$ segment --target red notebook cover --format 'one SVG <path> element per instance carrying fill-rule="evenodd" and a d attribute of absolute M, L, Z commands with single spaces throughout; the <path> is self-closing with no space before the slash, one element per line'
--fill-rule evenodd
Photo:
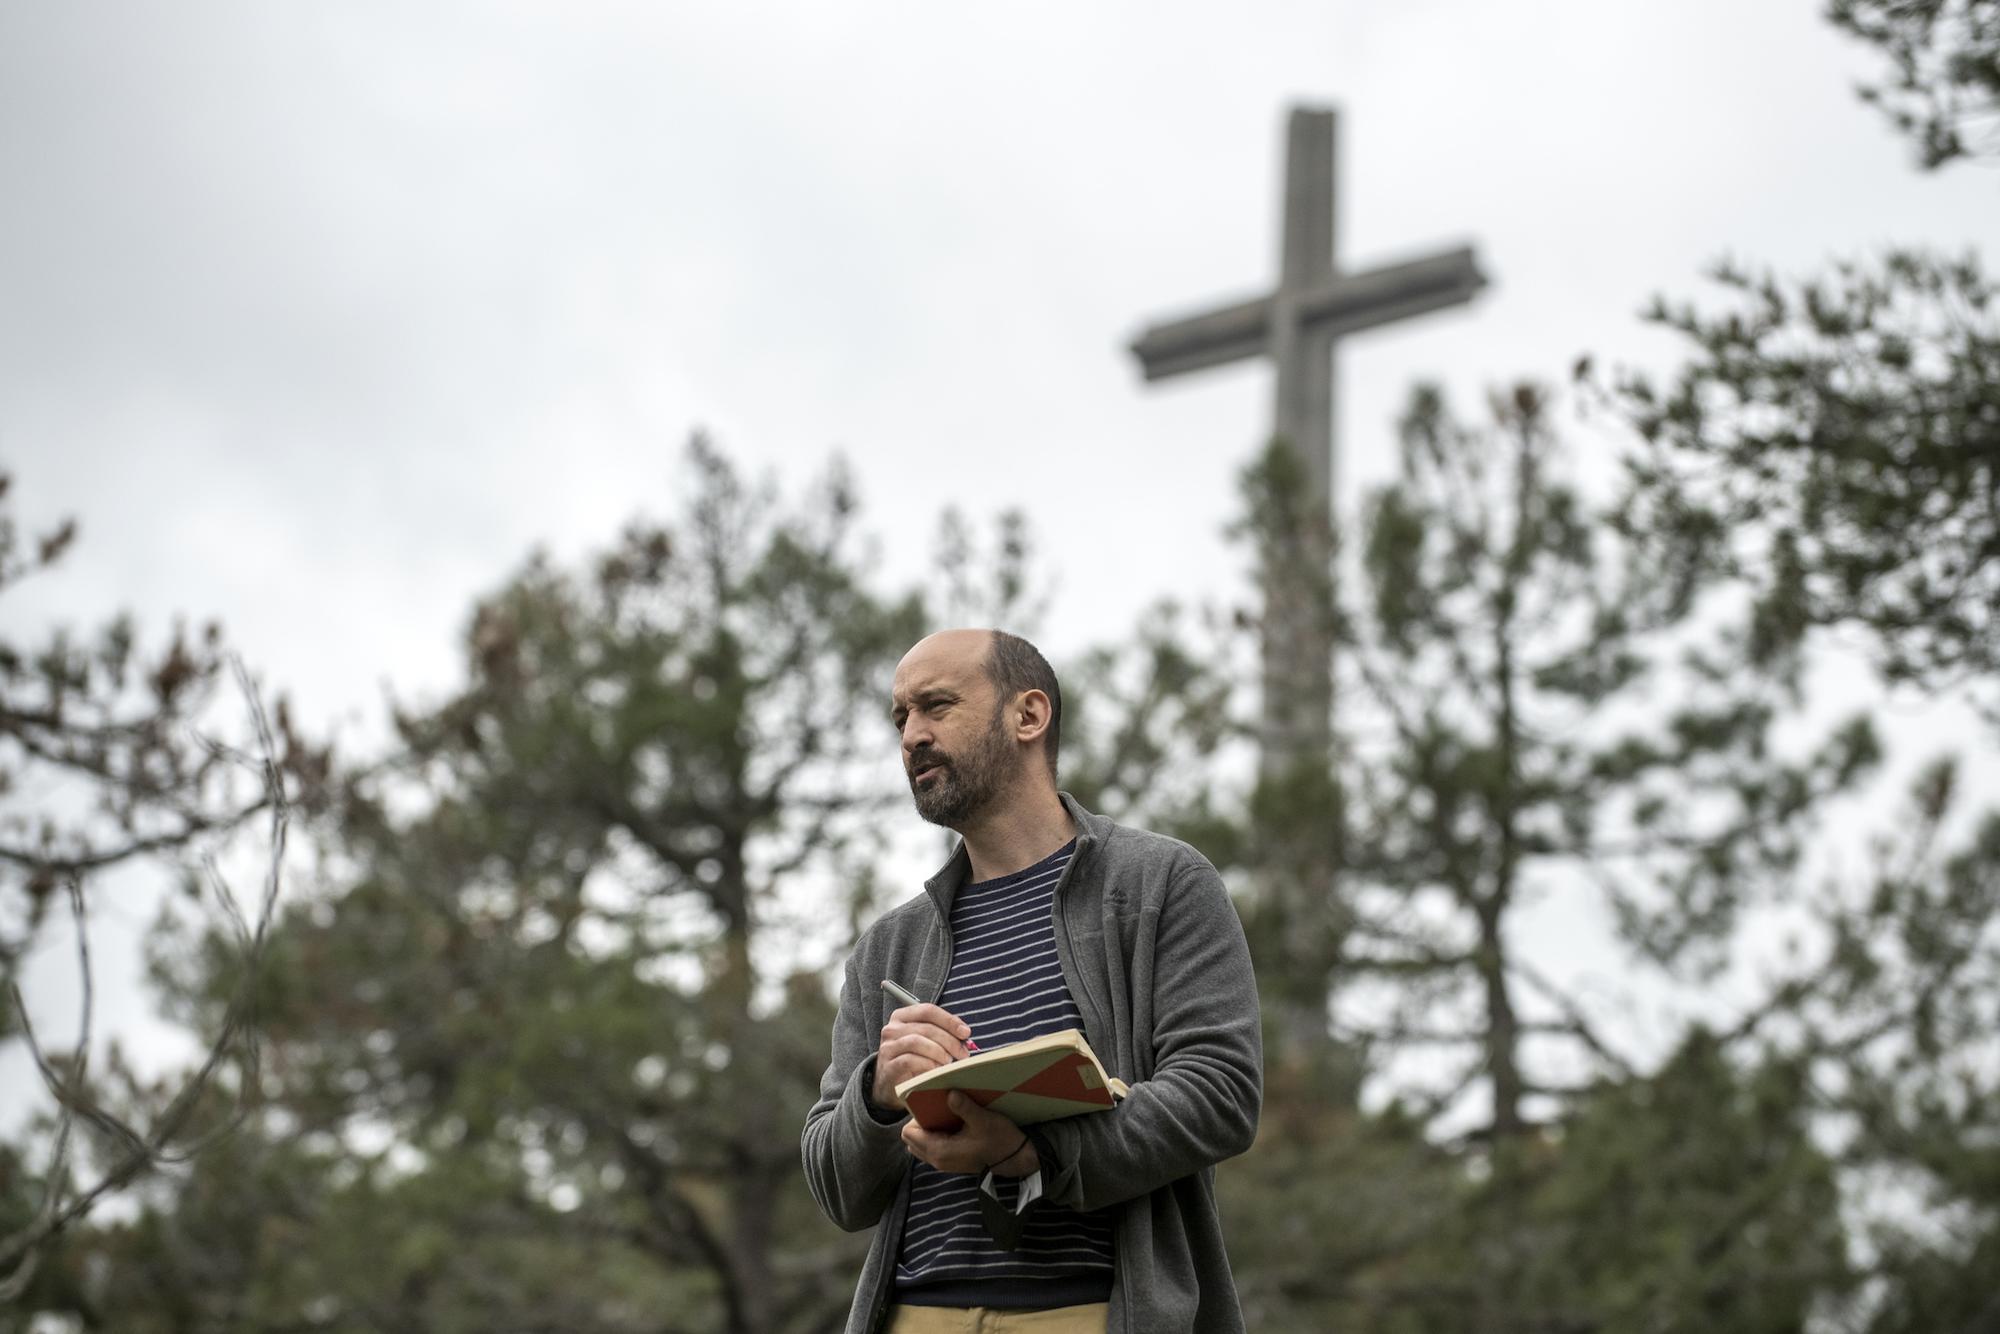
<path fill-rule="evenodd" d="M 964 1124 L 946 1105 L 951 1091 L 961 1091 L 1022 1125 L 1110 1108 L 1129 1091 L 1123 1083 L 1107 1075 L 1079 1031 L 1072 1029 L 986 1052 L 927 1072 L 898 1086 L 914 1118 L 927 1129 L 949 1133 Z"/>

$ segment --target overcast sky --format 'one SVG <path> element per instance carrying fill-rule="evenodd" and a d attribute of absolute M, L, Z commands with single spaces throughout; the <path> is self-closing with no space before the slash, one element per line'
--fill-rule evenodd
<path fill-rule="evenodd" d="M 446 687 L 469 606 L 539 542 L 568 557 L 598 546 L 635 510 L 669 508 L 687 433 L 705 426 L 732 457 L 798 477 L 845 453 L 895 579 L 920 573 L 941 509 L 1027 508 L 1061 586 L 1044 642 L 1055 659 L 1121 630 L 1156 595 L 1229 595 L 1241 560 L 1223 540 L 1236 471 L 1269 426 L 1269 373 L 1252 363 L 1147 388 L 1123 346 L 1146 321 L 1257 293 L 1274 275 L 1282 123 L 1295 100 L 1341 107 L 1340 260 L 1351 268 L 1471 242 L 1493 284 L 1473 306 L 1354 339 L 1339 355 L 1343 495 L 1384 475 L 1393 416 L 1414 379 L 1439 378 L 1469 407 L 1486 386 L 1528 375 L 1560 381 L 1576 356 L 1657 365 L 1673 348 L 1634 317 L 1652 293 L 1697 294 L 1701 266 L 1725 253 L 1797 274 L 1898 241 L 1967 248 L 1992 236 L 1993 175 L 1973 168 L 1928 177 L 1852 88 L 1877 62 L 1819 20 L 1815 0 L 1260 2 L 1214 5 L 464 4 L 71 1 L 0 5 L 0 456 L 31 526 L 75 514 L 83 537 L 58 573 L 7 596 L 8 633 L 135 610 L 154 644 L 175 616 L 219 619 L 265 682 L 292 694 L 308 727 L 376 735 L 385 682 L 406 698 Z"/>

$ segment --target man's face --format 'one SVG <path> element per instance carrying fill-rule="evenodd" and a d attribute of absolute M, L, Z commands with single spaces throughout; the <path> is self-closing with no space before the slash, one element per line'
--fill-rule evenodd
<path fill-rule="evenodd" d="M 891 713 L 901 736 L 902 758 L 918 813 L 927 821 L 960 830 L 990 804 L 1012 782 L 1019 759 L 1006 729 L 1001 704 L 984 668 L 989 636 L 975 631 L 949 631 L 921 641 L 897 667 Z"/>

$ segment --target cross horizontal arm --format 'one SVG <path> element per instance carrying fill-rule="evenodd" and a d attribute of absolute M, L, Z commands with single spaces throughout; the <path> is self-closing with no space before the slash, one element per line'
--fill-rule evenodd
<path fill-rule="evenodd" d="M 1467 302 L 1486 284 L 1468 246 L 1439 255 L 1335 277 L 1306 289 L 1298 298 L 1299 317 L 1304 325 L 1340 336 Z M 1272 297 L 1266 296 L 1148 328 L 1130 344 L 1146 380 L 1151 381 L 1263 354 L 1269 349 Z"/>

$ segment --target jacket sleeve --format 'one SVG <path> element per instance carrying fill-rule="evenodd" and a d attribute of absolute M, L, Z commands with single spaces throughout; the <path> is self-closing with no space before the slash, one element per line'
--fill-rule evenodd
<path fill-rule="evenodd" d="M 885 1121 L 871 1109 L 867 1096 L 873 1081 L 880 1032 L 872 1028 L 854 958 L 849 957 L 832 1036 L 831 1061 L 821 1079 L 819 1097 L 807 1115 L 802 1133 L 802 1157 L 809 1188 L 822 1211 L 843 1230 L 859 1231 L 875 1225 L 892 1202 L 911 1161 L 901 1143 L 901 1131 L 906 1113 Z"/>
<path fill-rule="evenodd" d="M 1041 1126 L 1057 1161 L 1044 1165 L 1048 1199 L 1075 1210 L 1094 1210 L 1139 1196 L 1247 1150 L 1255 1136 L 1262 1095 L 1262 1053 L 1259 1005 L 1247 942 L 1239 919 L 1218 873 L 1203 859 L 1182 869 L 1163 901 L 1155 927 L 1152 978 L 1154 1071 L 1111 1111 L 1050 1121 Z"/>

